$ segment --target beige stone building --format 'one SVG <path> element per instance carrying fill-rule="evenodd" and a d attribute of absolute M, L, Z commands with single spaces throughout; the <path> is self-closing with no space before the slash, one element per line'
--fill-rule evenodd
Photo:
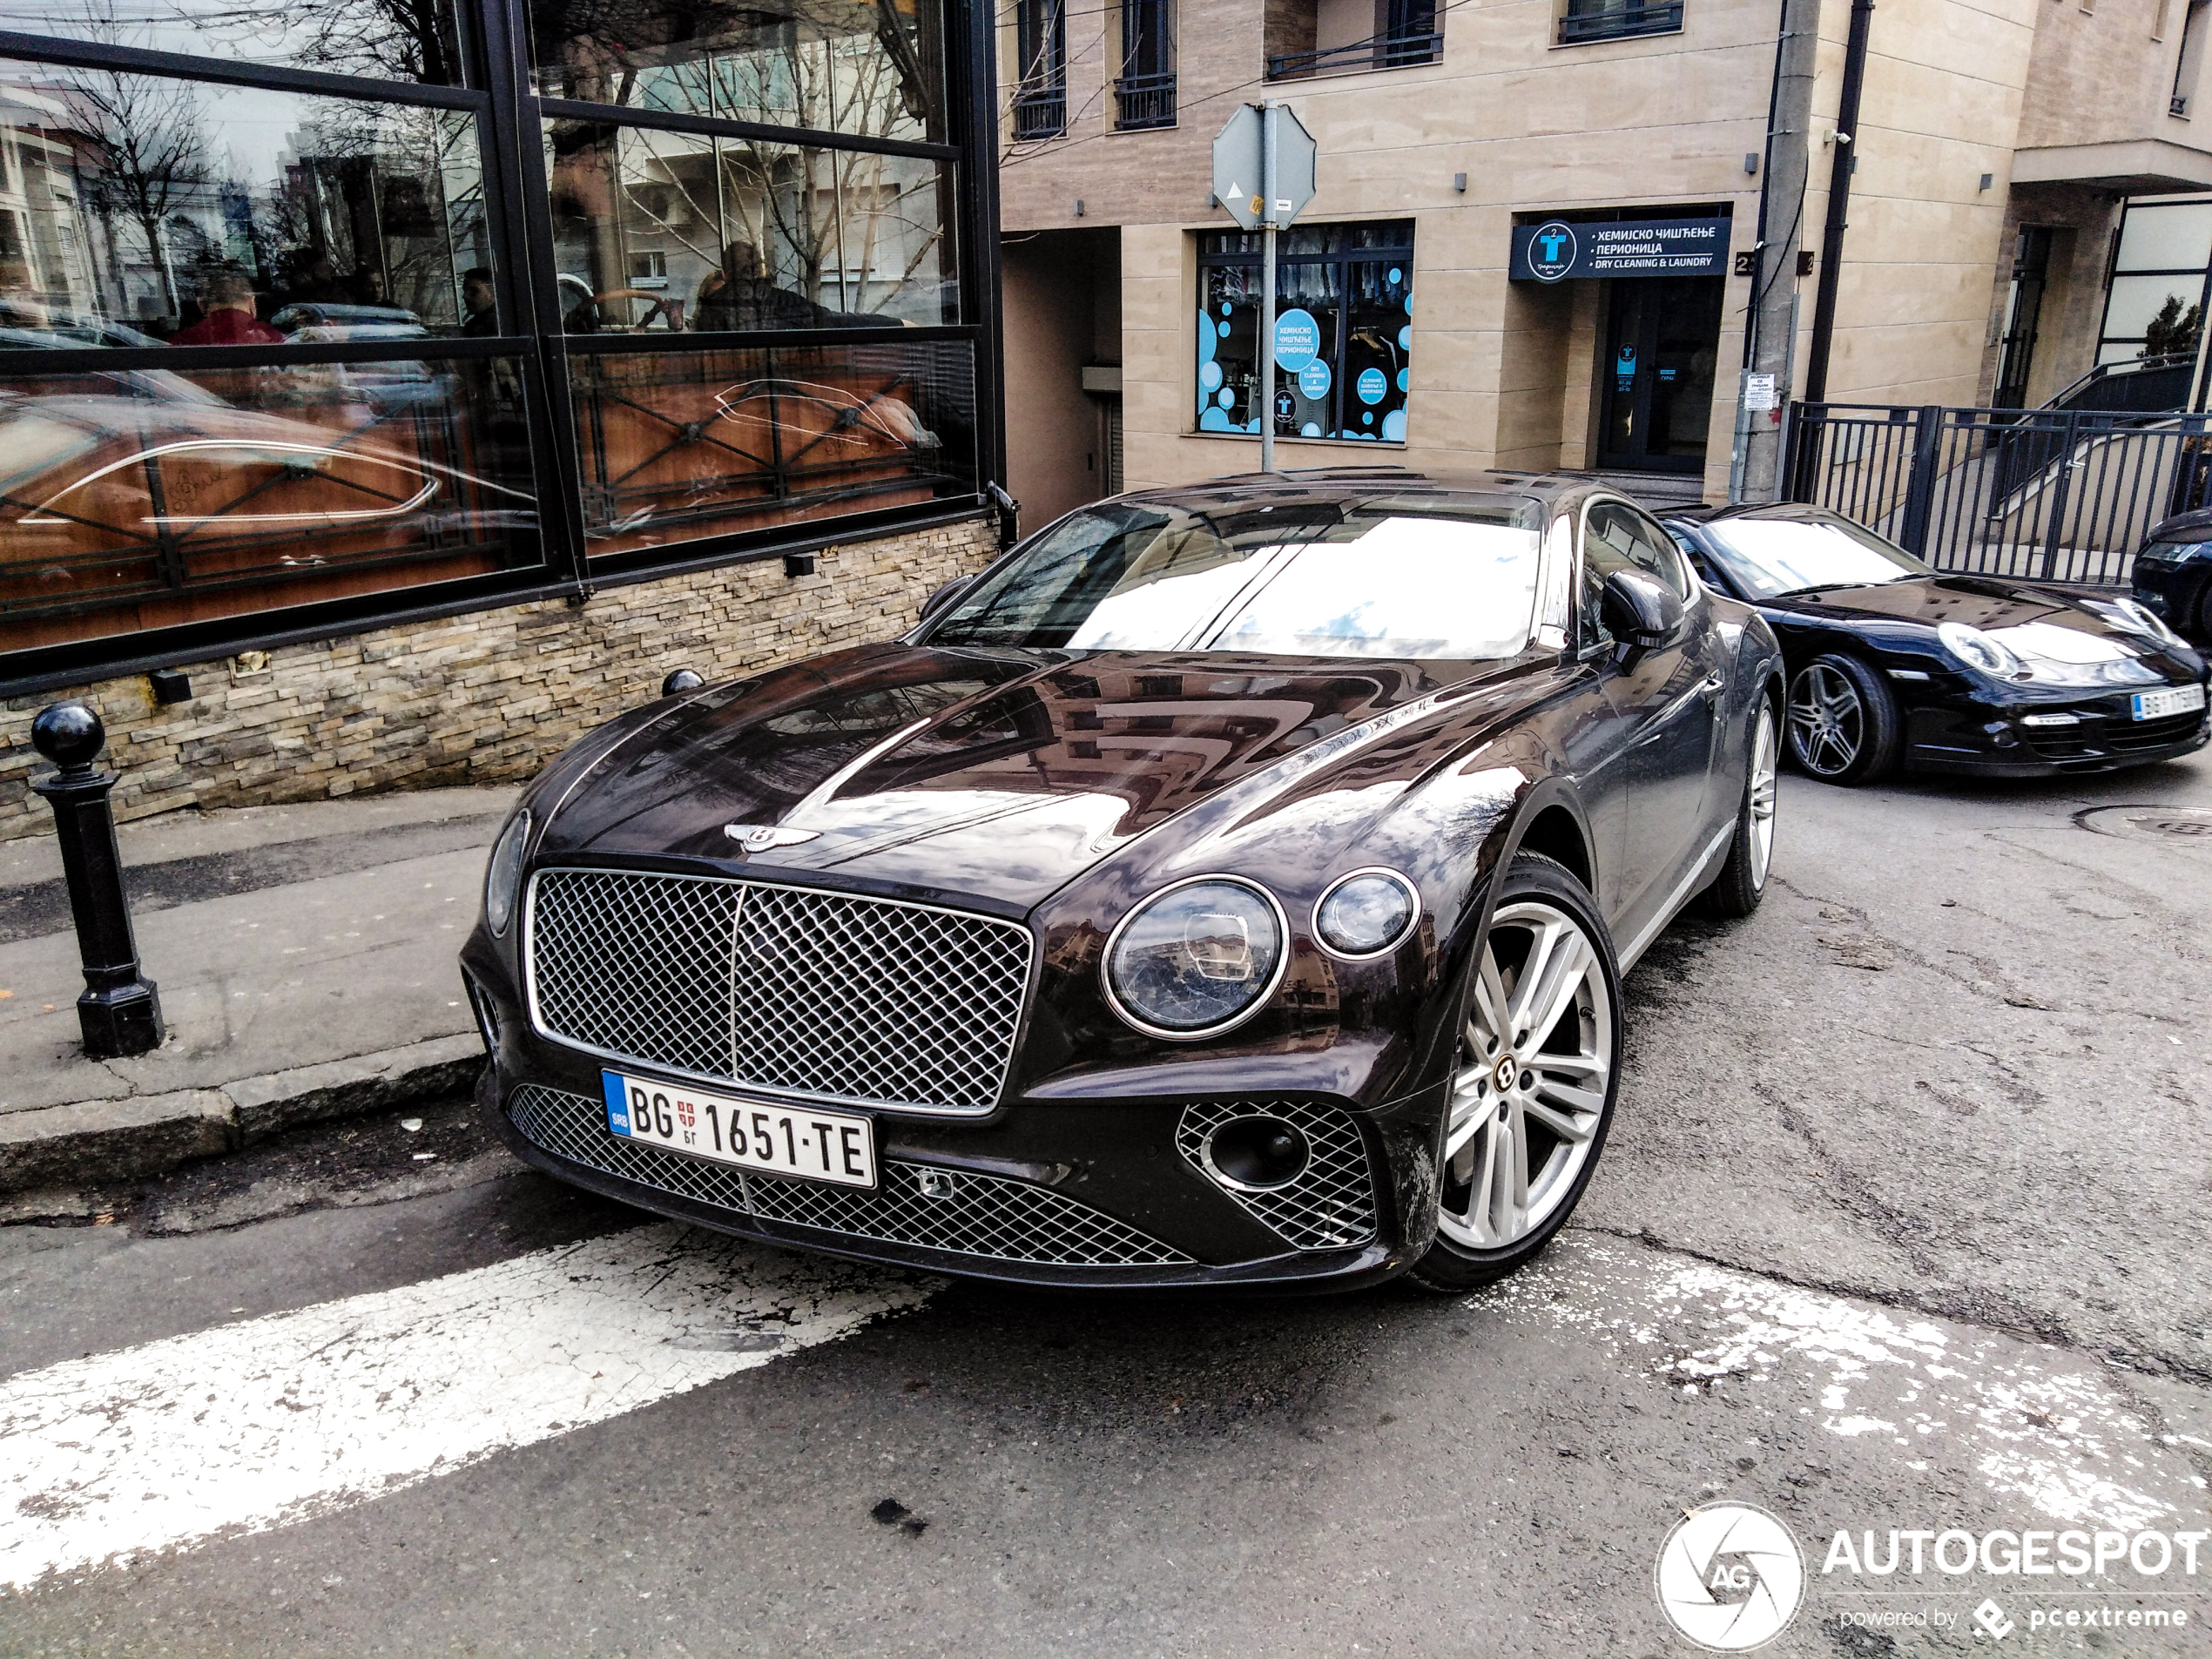
<path fill-rule="evenodd" d="M 1811 359 L 1824 354 L 1829 400 L 1882 404 L 2038 405 L 2104 361 L 2137 357 L 2166 293 L 2199 304 L 2207 257 L 2195 220 L 2142 212 L 2123 259 L 2118 234 L 2128 202 L 2212 187 L 2212 89 L 2205 86 L 2208 0 L 1888 0 L 1861 10 L 1860 100 L 1853 131 L 1838 132 L 1852 51 L 1852 0 L 1786 0 L 1780 17 L 1816 20 L 1817 47 L 1791 62 L 1769 0 L 1023 0 L 1001 15 L 1001 184 L 1010 483 L 1029 524 L 1107 492 L 1254 468 L 1260 404 L 1273 402 L 1282 467 L 1339 464 L 1592 469 L 1631 475 L 1657 496 L 1728 496 L 1757 262 L 1780 401 L 1805 395 Z M 1271 401 L 1256 383 L 1257 247 L 1211 199 L 1211 141 L 1238 104 L 1282 98 L 1318 142 L 1318 193 L 1282 243 L 1281 364 Z M 1750 470 L 1743 489 L 1771 489 L 1778 414 L 1743 413 Z M 1837 246 L 1829 195 L 1845 179 L 1848 233 Z"/>

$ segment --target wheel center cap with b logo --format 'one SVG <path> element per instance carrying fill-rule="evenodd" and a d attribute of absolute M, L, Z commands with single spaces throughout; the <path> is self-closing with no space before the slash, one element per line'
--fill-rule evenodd
<path fill-rule="evenodd" d="M 1494 1069 L 1494 1081 L 1496 1088 L 1501 1092 L 1509 1091 L 1514 1085 L 1517 1076 L 1517 1069 L 1514 1057 L 1510 1054 L 1501 1056 Z"/>

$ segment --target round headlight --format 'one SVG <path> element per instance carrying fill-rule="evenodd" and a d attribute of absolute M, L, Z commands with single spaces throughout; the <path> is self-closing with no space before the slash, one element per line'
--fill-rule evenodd
<path fill-rule="evenodd" d="M 1103 979 L 1109 1001 L 1124 1021 L 1151 1035 L 1181 1038 L 1213 1035 L 1251 1015 L 1276 988 L 1286 964 L 1286 929 L 1279 906 L 1264 890 L 1250 883 L 1223 877 L 1200 877 L 1171 886 L 1143 902 L 1119 924 L 1107 943 Z"/>
<path fill-rule="evenodd" d="M 1995 677 L 2007 678 L 2019 674 L 2023 665 L 2010 650 L 1978 629 L 1952 621 L 1938 624 L 1939 640 L 1953 658 L 1970 667 Z"/>
<path fill-rule="evenodd" d="M 2110 602 L 2112 609 L 2123 626 L 2162 645 L 2181 646 L 2186 643 L 2161 618 L 2139 602 L 2131 597 L 2122 597 Z"/>
<path fill-rule="evenodd" d="M 1325 948 L 1339 955 L 1356 958 L 1376 955 L 1400 943 L 1420 914 L 1418 893 L 1407 879 L 1393 871 L 1378 869 L 1356 872 L 1343 878 L 1324 894 L 1315 910 L 1315 934 Z"/>
<path fill-rule="evenodd" d="M 494 935 L 503 935 L 511 919 L 518 890 L 530 823 L 530 814 L 524 810 L 512 819 L 495 845 L 488 866 L 485 891 L 485 918 Z"/>

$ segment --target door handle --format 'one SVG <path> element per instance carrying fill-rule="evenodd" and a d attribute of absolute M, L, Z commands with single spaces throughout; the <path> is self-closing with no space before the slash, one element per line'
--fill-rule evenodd
<path fill-rule="evenodd" d="M 1699 691 L 1710 703 L 1717 698 L 1724 686 L 1724 677 L 1716 671 L 1709 676 L 1697 688 Z"/>

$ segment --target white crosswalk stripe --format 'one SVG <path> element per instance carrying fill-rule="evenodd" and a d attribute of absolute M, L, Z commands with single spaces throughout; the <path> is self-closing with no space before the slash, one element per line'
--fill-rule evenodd
<path fill-rule="evenodd" d="M 307 1519 L 465 1467 L 502 1449 L 539 1442 L 851 1332 L 876 1317 L 919 1306 L 934 1285 L 917 1277 L 763 1250 L 695 1230 L 662 1224 L 530 1254 L 496 1265 L 207 1330 L 20 1374 L 0 1384 L 0 1590 L 27 1588 L 47 1575 Z"/>

